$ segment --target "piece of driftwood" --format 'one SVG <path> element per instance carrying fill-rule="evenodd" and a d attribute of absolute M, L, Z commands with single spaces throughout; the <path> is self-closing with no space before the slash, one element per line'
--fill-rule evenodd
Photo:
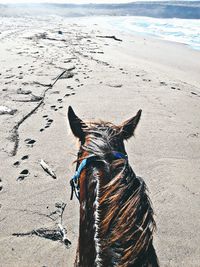
<path fill-rule="evenodd" d="M 114 39 L 114 40 L 122 42 L 123 41 L 115 36 L 106 36 L 98 35 L 100 36 L 96 36 L 100 38 L 105 38 Z"/>
<path fill-rule="evenodd" d="M 9 114 L 9 115 L 13 115 L 18 111 L 15 109 L 13 109 L 6 106 L 0 106 L 0 115 Z"/>
<path fill-rule="evenodd" d="M 55 173 L 42 158 L 40 161 L 41 168 L 42 167 L 44 170 L 45 171 L 51 176 L 55 179 L 57 178 Z"/>
<path fill-rule="evenodd" d="M 69 248 L 71 244 L 71 242 L 67 237 L 67 232 L 66 228 L 63 227 L 63 215 L 66 205 L 67 204 L 63 202 L 59 202 L 55 204 L 55 206 L 57 209 L 57 210 L 46 217 L 50 218 L 54 221 L 56 220 L 50 216 L 53 214 L 56 214 L 60 217 L 56 218 L 60 221 L 57 223 L 56 224 L 56 228 L 51 229 L 47 228 L 43 228 L 33 229 L 32 231 L 21 233 L 14 233 L 11 235 L 18 237 L 32 236 L 34 235 L 43 238 L 48 239 L 54 241 L 59 241 L 64 244 L 67 248 Z"/>
<path fill-rule="evenodd" d="M 59 230 L 60 228 L 60 233 L 62 237 L 62 241 L 68 248 L 71 244 L 71 243 L 67 237 L 67 234 L 66 229 L 61 225 L 63 224 L 58 224 Z"/>
<path fill-rule="evenodd" d="M 21 233 L 14 233 L 11 235 L 18 237 L 32 236 L 34 235 L 43 238 L 48 239 L 52 241 L 59 241 L 64 244 L 68 249 L 71 244 L 71 241 L 66 238 L 66 235 L 64 240 L 63 238 L 63 234 L 60 229 L 55 229 L 39 228 L 40 229 L 33 230 L 29 232 Z"/>
<path fill-rule="evenodd" d="M 42 100 L 42 96 L 37 96 L 32 94 L 30 99 L 14 99 L 11 101 L 20 102 L 38 102 Z"/>

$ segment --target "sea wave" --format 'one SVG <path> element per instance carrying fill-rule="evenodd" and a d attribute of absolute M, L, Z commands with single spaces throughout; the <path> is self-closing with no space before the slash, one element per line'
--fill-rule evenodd
<path fill-rule="evenodd" d="M 154 36 L 170 41 L 182 43 L 188 45 L 194 49 L 200 50 L 200 20 L 194 19 L 179 19 L 175 18 L 171 19 L 164 19 L 145 17 L 137 17 L 128 16 L 124 17 L 113 17 L 112 20 L 110 18 L 108 23 L 119 30 L 130 32 L 128 33 L 135 32 L 142 34 L 146 34 Z"/>

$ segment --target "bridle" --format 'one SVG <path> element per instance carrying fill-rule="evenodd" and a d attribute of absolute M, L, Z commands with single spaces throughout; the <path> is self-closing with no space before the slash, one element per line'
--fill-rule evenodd
<path fill-rule="evenodd" d="M 86 158 L 83 159 L 79 165 L 77 165 L 77 167 L 76 171 L 74 175 L 71 179 L 70 181 L 71 191 L 71 195 L 70 200 L 74 199 L 73 198 L 73 196 L 74 192 L 76 196 L 79 201 L 80 201 L 80 185 L 79 180 L 80 182 L 80 176 L 82 172 L 86 167 L 88 164 L 88 163 L 97 161 L 99 158 L 98 156 L 91 154 L 93 155 L 90 155 Z M 128 157 L 127 155 L 120 152 L 114 151 L 112 151 L 112 156 L 113 154 L 114 159 L 123 159 L 127 161 L 128 163 Z"/>

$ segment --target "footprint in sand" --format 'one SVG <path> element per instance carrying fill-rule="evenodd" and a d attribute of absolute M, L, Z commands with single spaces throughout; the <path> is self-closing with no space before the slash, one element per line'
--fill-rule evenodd
<path fill-rule="evenodd" d="M 55 105 L 52 105 L 51 108 L 52 109 L 55 111 L 59 110 L 57 109 L 59 108 Z M 59 103 L 62 103 L 62 101 L 59 101 Z"/>
<path fill-rule="evenodd" d="M 180 91 L 182 89 L 178 88 L 177 88 L 173 86 L 171 86 L 171 89 L 175 90 L 179 90 Z"/>
<path fill-rule="evenodd" d="M 17 167 L 21 164 L 19 163 L 21 162 L 17 161 L 12 164 L 16 167 Z"/>
<path fill-rule="evenodd" d="M 59 94 L 61 92 L 59 91 L 55 91 L 50 94 Z"/>
<path fill-rule="evenodd" d="M 2 179 L 0 179 L 0 191 L 4 190 L 3 189 Z"/>
<path fill-rule="evenodd" d="M 191 94 L 198 96 L 198 94 L 194 92 L 191 92 Z"/>
<path fill-rule="evenodd" d="M 25 160 L 29 158 L 29 157 L 30 156 L 26 155 L 22 157 L 21 160 Z"/>
<path fill-rule="evenodd" d="M 28 138 L 24 140 L 27 145 L 27 146 L 31 146 L 32 147 L 36 141 L 33 139 Z"/>
<path fill-rule="evenodd" d="M 198 138 L 199 138 L 200 134 L 200 133 L 196 132 L 198 133 L 192 133 L 187 136 L 187 137 Z"/>
<path fill-rule="evenodd" d="M 73 93 L 68 94 L 70 93 L 64 95 L 64 97 L 68 97 L 76 94 L 74 93 L 76 92 L 71 92 Z M 83 86 L 81 85 L 77 87 Z"/>
<path fill-rule="evenodd" d="M 47 122 L 45 126 L 43 127 L 45 128 L 41 128 L 40 131 L 41 132 L 43 132 L 47 127 L 48 129 L 53 122 L 53 119 L 48 118 L 48 115 L 46 115 L 42 117 L 46 118 Z M 51 107 L 55 107 L 57 106 L 53 106 Z"/>
<path fill-rule="evenodd" d="M 143 81 L 150 82 L 152 80 L 148 79 L 143 79 Z"/>
<path fill-rule="evenodd" d="M 48 119 L 47 122 L 47 126 L 46 124 L 45 128 L 49 128 L 51 125 L 53 121 L 52 119 Z"/>
<path fill-rule="evenodd" d="M 23 155 L 25 156 L 22 156 L 21 160 L 23 161 L 28 159 L 30 157 L 27 155 Z M 20 165 L 20 161 L 17 161 L 12 164 L 16 167 L 18 167 Z"/>
<path fill-rule="evenodd" d="M 167 85 L 167 83 L 162 81 L 161 80 L 160 85 L 168 86 Z"/>
<path fill-rule="evenodd" d="M 24 169 L 23 172 L 22 170 L 18 178 L 17 177 L 17 181 L 22 181 L 23 180 L 30 174 L 28 169 Z"/>

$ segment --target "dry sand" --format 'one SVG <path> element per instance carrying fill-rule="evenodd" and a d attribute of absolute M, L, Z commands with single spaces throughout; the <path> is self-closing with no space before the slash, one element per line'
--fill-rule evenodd
<path fill-rule="evenodd" d="M 94 19 L 35 18 L 26 18 L 1 18 L 0 51 L 0 159 L 0 266 L 5 267 L 64 266 L 73 267 L 78 236 L 79 213 L 77 200 L 69 201 L 70 193 L 69 180 L 75 170 L 72 164 L 76 157 L 77 146 L 73 137 L 69 132 L 66 113 L 68 106 L 72 105 L 76 112 L 85 120 L 102 119 L 118 123 L 132 116 L 141 108 L 143 112 L 141 121 L 136 133 L 136 137 L 129 141 L 126 145 L 130 161 L 136 173 L 144 178 L 148 186 L 155 211 L 158 230 L 155 236 L 155 246 L 162 266 L 200 266 L 200 217 L 199 213 L 200 201 L 199 187 L 200 148 L 200 53 L 186 46 L 145 37 L 117 32 L 100 28 L 101 24 Z M 67 237 L 72 243 L 69 249 L 58 240 L 54 241 L 40 237 L 41 229 L 47 234 L 58 229 L 62 202 L 66 204 L 62 222 L 67 231 Z M 57 175 L 57 180 L 45 173 L 39 163 L 41 159 L 45 160 Z M 123 42 L 95 37 L 98 35 L 116 35 Z M 55 80 L 63 71 L 71 68 L 59 80 Z M 26 234 L 21 236 L 13 236 L 14 233 Z M 10 110 L 11 114 L 2 114 Z M 57 33 L 61 30 L 62 34 Z"/>

